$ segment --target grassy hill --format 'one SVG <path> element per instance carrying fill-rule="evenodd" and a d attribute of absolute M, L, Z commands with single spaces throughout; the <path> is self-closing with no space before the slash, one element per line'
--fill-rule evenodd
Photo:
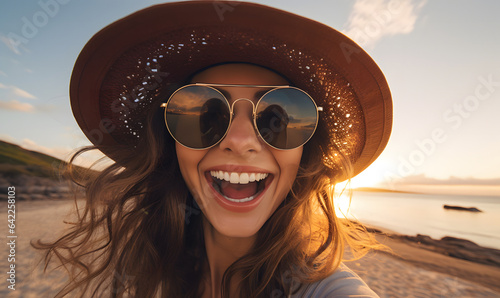
<path fill-rule="evenodd" d="M 31 176 L 44 177 L 53 179 L 57 179 L 57 172 L 60 167 L 64 165 L 64 162 L 59 159 L 53 157 L 39 152 L 24 149 L 17 145 L 16 145 L 2 141 L 0 141 L 0 175 L 7 178 L 11 177 L 15 177 L 23 174 Z"/>

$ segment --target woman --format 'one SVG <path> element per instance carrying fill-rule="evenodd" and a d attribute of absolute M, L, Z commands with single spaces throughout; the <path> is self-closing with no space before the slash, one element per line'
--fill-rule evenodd
<path fill-rule="evenodd" d="M 76 223 L 59 239 L 52 243 L 37 242 L 36 247 L 47 250 L 46 263 L 55 255 L 69 271 L 70 279 L 60 296 L 78 291 L 83 295 L 125 297 L 329 297 L 336 296 L 377 297 L 363 281 L 341 263 L 346 244 L 358 256 L 381 246 L 361 227 L 335 217 L 332 186 L 361 172 L 381 153 L 389 138 L 392 119 L 391 97 L 384 76 L 369 56 L 350 40 L 333 29 L 311 20 L 266 6 L 242 2 L 189 1 L 152 6 L 105 27 L 89 41 L 79 56 L 72 75 L 70 94 L 75 119 L 96 147 L 83 149 L 74 156 L 97 147 L 115 162 L 96 174 L 80 173 L 74 175 L 86 189 L 86 203 Z"/>

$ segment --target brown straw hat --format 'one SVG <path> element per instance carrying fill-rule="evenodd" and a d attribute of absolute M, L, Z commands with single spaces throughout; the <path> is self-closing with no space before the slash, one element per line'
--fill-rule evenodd
<path fill-rule="evenodd" d="M 79 125 L 88 138 L 107 155 L 112 157 L 113 148 L 120 146 L 133 148 L 141 136 L 147 111 L 153 108 L 160 108 L 158 102 L 168 100 L 168 93 L 181 86 L 194 73 L 208 66 L 225 62 L 247 62 L 270 68 L 288 78 L 295 86 L 308 92 L 323 109 L 320 115 L 320 125 L 326 125 L 330 135 L 329 148 L 337 147 L 349 158 L 353 166 L 350 178 L 362 171 L 378 157 L 388 142 L 392 124 L 392 103 L 389 88 L 382 72 L 371 58 L 355 43 L 341 33 L 321 23 L 287 12 L 258 4 L 235 1 L 188 1 L 161 4 L 141 10 L 111 24 L 93 36 L 80 53 L 74 68 L 70 85 L 70 96 L 73 113 Z M 343 166 L 334 150 L 325 159 L 327 165 L 335 169 Z"/>

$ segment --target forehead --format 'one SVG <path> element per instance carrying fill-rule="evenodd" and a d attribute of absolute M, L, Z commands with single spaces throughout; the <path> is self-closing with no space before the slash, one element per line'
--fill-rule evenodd
<path fill-rule="evenodd" d="M 196 83 L 231 84 L 252 85 L 288 85 L 288 81 L 286 79 L 275 72 L 266 68 L 255 65 L 243 63 L 231 63 L 229 64 L 217 65 L 204 70 L 194 76 L 191 82 Z"/>

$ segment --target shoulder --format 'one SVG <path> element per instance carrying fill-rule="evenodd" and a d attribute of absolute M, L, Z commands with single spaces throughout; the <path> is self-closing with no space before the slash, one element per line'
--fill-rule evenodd
<path fill-rule="evenodd" d="M 331 275 L 320 281 L 301 287 L 299 291 L 290 297 L 296 298 L 305 297 L 317 298 L 330 297 L 349 297 L 366 298 L 379 297 L 376 293 L 372 291 L 362 279 L 345 265 L 341 264 Z"/>

